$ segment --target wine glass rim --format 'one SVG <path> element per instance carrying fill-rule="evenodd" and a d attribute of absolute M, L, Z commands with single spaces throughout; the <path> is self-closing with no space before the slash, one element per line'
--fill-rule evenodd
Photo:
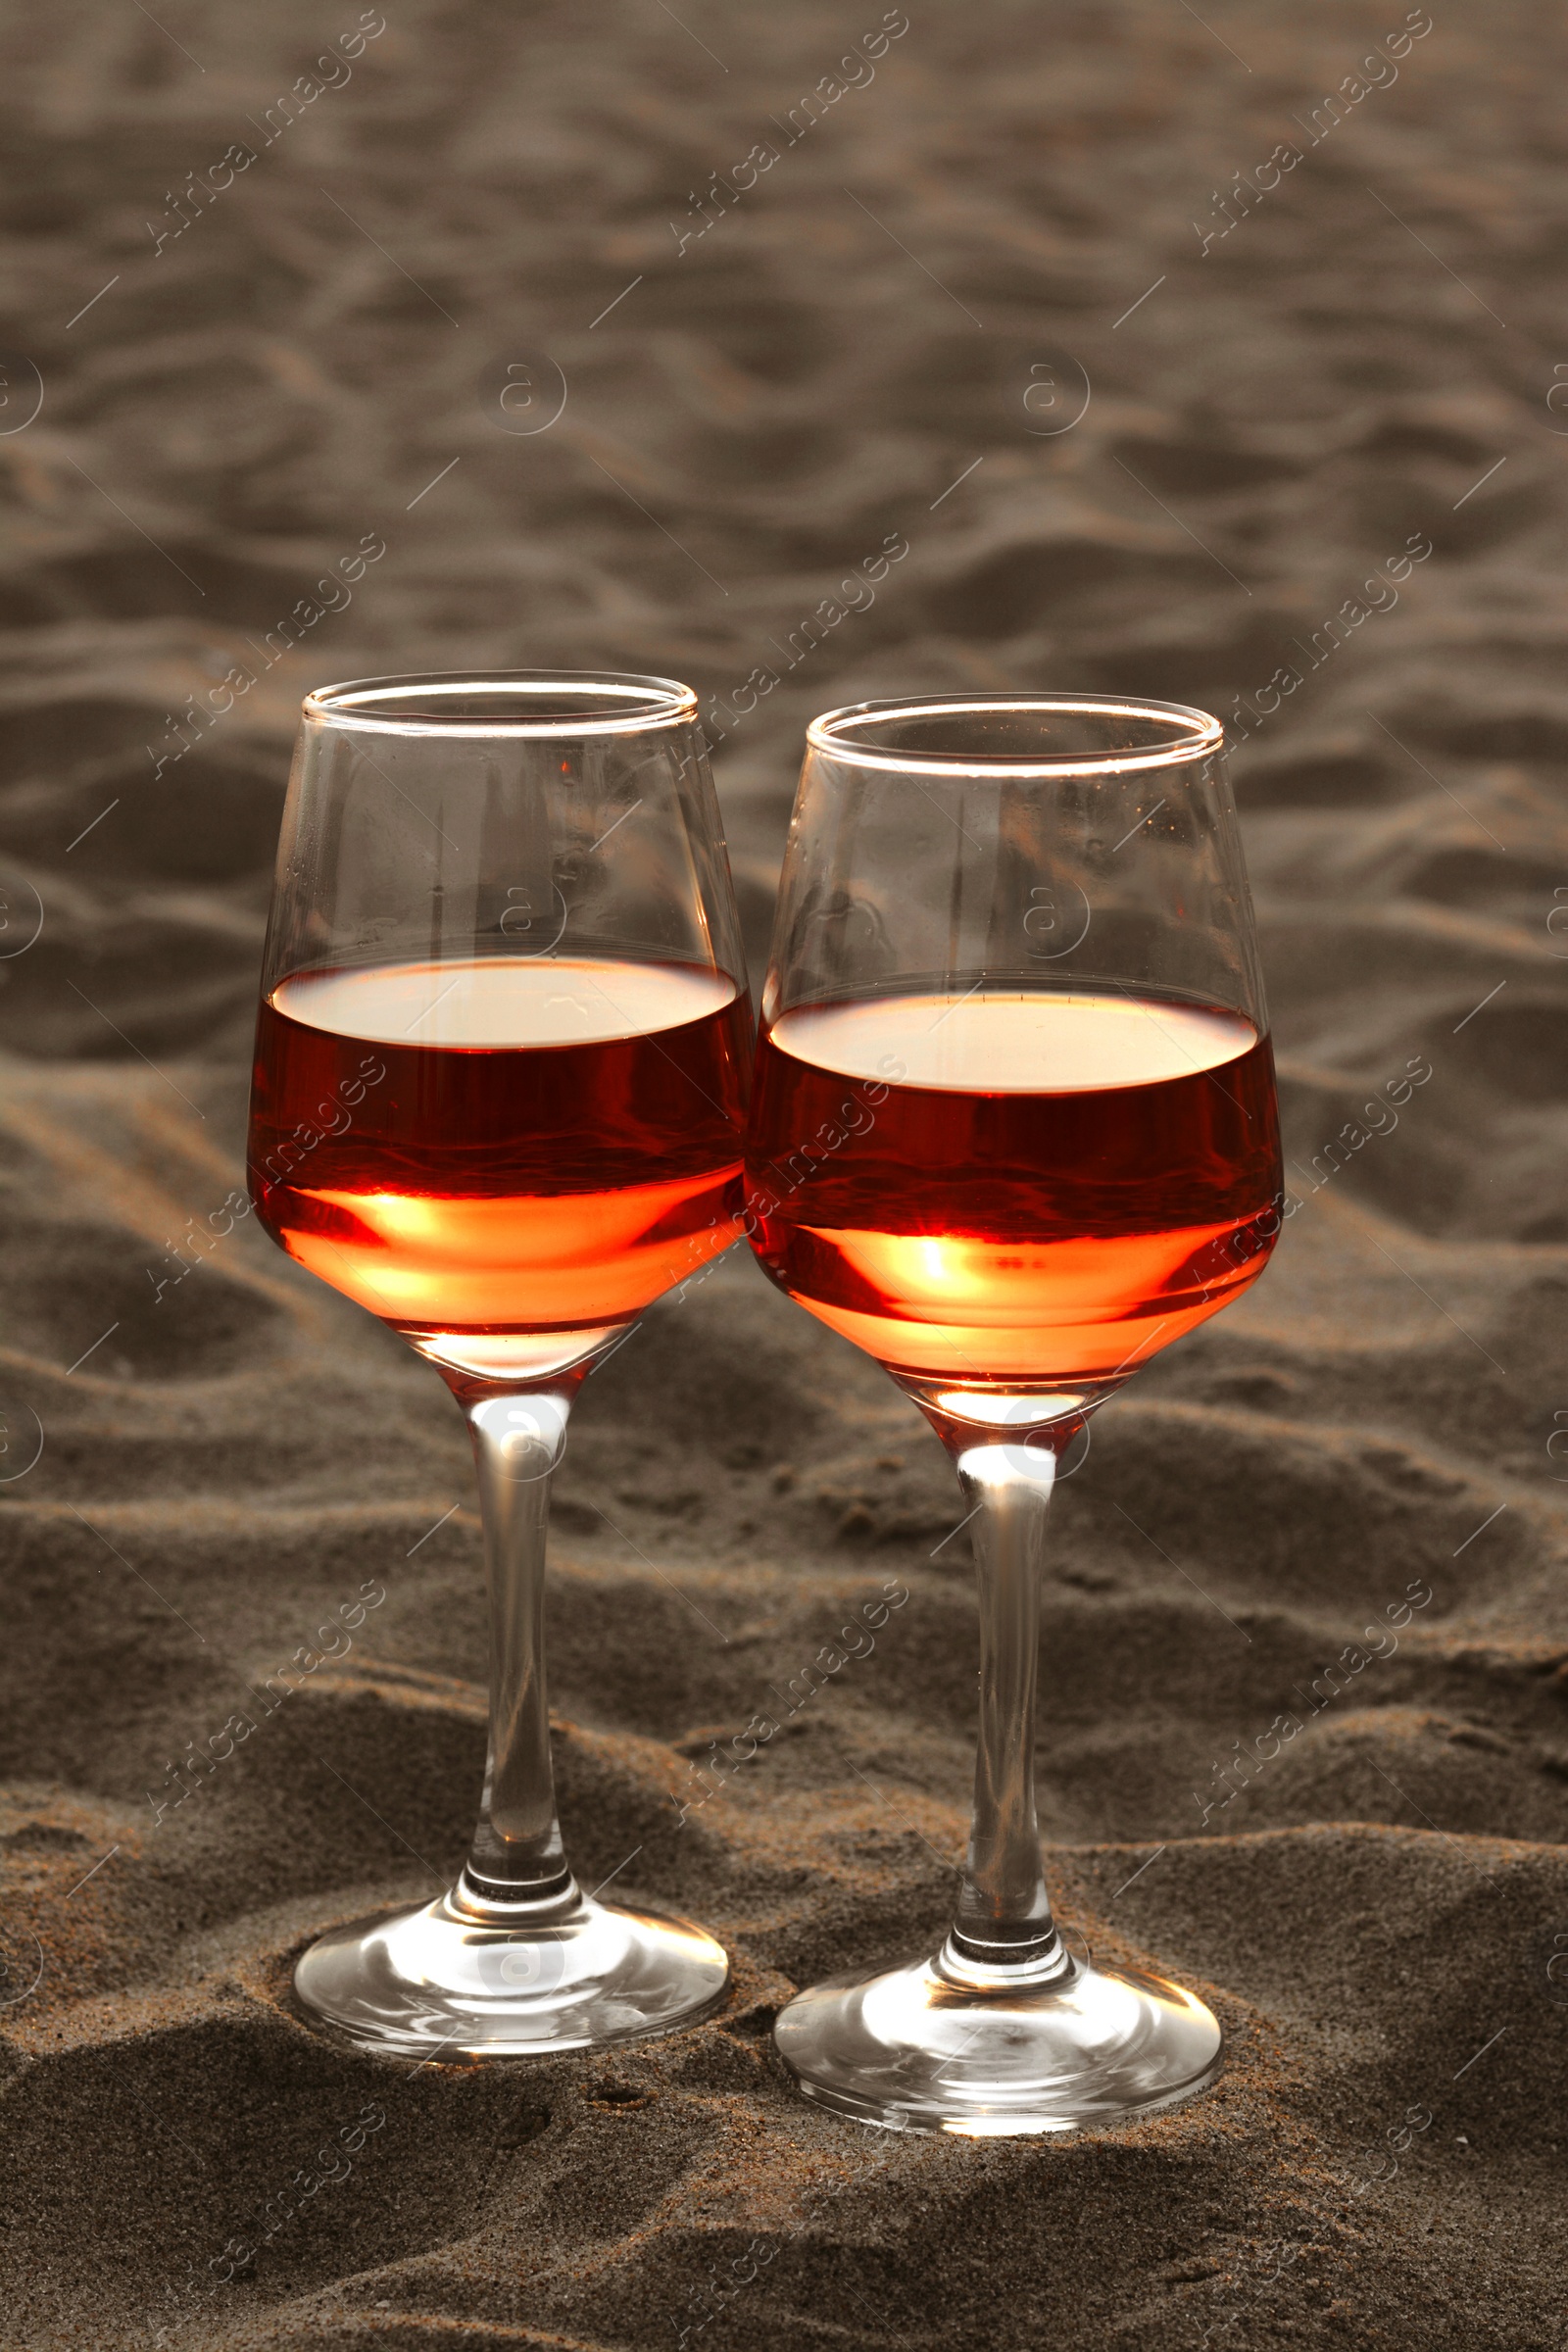
<path fill-rule="evenodd" d="M 652 675 L 555 666 L 505 670 L 427 672 L 342 681 L 313 690 L 303 699 L 303 717 L 333 727 L 391 736 L 537 739 L 593 737 L 631 734 L 695 720 L 699 708 L 695 690 L 678 681 Z M 448 696 L 454 699 L 489 695 L 514 698 L 522 710 L 441 712 L 428 708 Z M 604 709 L 527 712 L 528 696 L 547 697 L 553 690 L 561 696 L 602 696 Z"/>
<path fill-rule="evenodd" d="M 1222 721 L 1199 709 L 1151 699 L 1019 690 L 986 694 L 895 697 L 871 700 L 819 714 L 808 727 L 808 746 L 836 762 L 914 775 L 1010 778 L 1107 775 L 1171 766 L 1221 751 L 1225 739 Z M 1168 740 L 1094 753 L 1074 751 L 1005 754 L 893 751 L 855 741 L 855 730 L 904 718 L 1057 711 L 1151 721 L 1169 728 Z"/>

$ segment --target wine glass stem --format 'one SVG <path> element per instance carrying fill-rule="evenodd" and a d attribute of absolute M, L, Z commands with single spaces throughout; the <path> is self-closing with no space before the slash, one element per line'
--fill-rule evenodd
<path fill-rule="evenodd" d="M 522 1904 L 563 1910 L 577 1898 L 556 1813 L 545 1668 L 545 1572 L 550 1482 L 564 1447 L 571 1393 L 561 1387 L 488 1393 L 464 1399 L 478 1474 L 488 1590 L 491 1663 L 488 1752 L 478 1825 L 458 1893 L 466 1908 L 484 1910 Z"/>
<path fill-rule="evenodd" d="M 1055 1464 L 1052 1452 L 987 1442 L 958 1452 L 956 1467 L 972 1509 L 980 1619 L 979 1723 L 973 1818 L 963 1882 L 946 1956 L 951 1964 L 1046 1969 L 1067 1960 L 1054 1925 L 1041 1855 L 1034 1784 L 1034 1744 L 1041 1581 L 1047 1519 Z"/>

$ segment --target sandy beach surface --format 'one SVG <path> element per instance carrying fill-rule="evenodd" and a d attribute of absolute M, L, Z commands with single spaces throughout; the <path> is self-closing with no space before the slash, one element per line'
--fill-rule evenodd
<path fill-rule="evenodd" d="M 59 1 L 6 20 L 0 705 L 0 1169 L 3 1173 L 0 2343 L 10 2347 L 871 2348 L 1555 2347 L 1563 2341 L 1568 1777 L 1568 1178 L 1563 469 L 1568 461 L 1563 20 L 1544 5 L 466 5 Z M 1167 2117 L 1056 2144 L 886 2138 L 808 2109 L 774 2069 L 767 2028 L 791 1989 L 831 1969 L 919 1948 L 944 1923 L 965 1826 L 976 1668 L 967 1537 L 941 1449 L 891 1384 L 736 1259 L 648 1323 L 584 1393 L 555 1503 L 551 1663 L 564 1820 L 579 1873 L 699 1915 L 735 1953 L 734 1999 L 710 2024 L 600 2059 L 408 2074 L 325 2047 L 285 2004 L 291 1959 L 322 1925 L 440 1885 L 466 1849 L 484 1745 L 480 1546 L 463 1425 L 430 1369 L 270 1248 L 238 1190 L 256 978 L 288 746 L 307 686 L 371 672 L 559 662 L 673 673 L 701 687 L 759 975 L 805 718 L 861 695 L 1017 684 L 1155 694 L 1225 715 L 1259 907 L 1296 1207 L 1258 1291 L 1153 1365 L 1104 1415 L 1062 1496 L 1047 1611 L 1041 1765 L 1053 1883 L 1087 1946 L 1180 1975 L 1224 2020 L 1230 2064 L 1214 2093 Z M 857 1657 L 707 1802 L 700 1771 L 874 1598 L 904 1596 Z M 263 1714 L 251 1693 L 295 1661 L 294 1695 Z"/>

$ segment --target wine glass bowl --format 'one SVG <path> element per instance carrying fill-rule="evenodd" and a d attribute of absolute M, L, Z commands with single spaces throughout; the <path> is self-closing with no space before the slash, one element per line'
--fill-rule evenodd
<path fill-rule="evenodd" d="M 420 677 L 324 689 L 308 698 L 283 831 L 259 1021 L 251 1115 L 251 1183 L 261 1220 L 289 1254 L 386 1321 L 439 1365 L 483 1377 L 566 1365 L 606 1343 L 655 1298 L 734 1239 L 751 1015 L 716 807 L 695 731 L 695 697 L 668 681 L 516 675 L 501 679 Z"/>
<path fill-rule="evenodd" d="M 1023 696 L 863 706 L 813 721 L 794 820 L 772 967 L 764 990 L 750 1155 L 754 1244 L 767 1271 L 802 1303 L 914 1385 L 1101 1397 L 1129 1369 L 1245 1289 L 1267 1257 L 1279 1172 L 1272 1063 L 1219 722 L 1180 707 Z"/>
<path fill-rule="evenodd" d="M 1088 1418 L 1155 1353 L 1242 1294 L 1261 1273 L 1279 1228 L 1280 1161 L 1273 1067 L 1249 895 L 1217 720 L 1175 705 L 1015 693 L 862 705 L 813 721 L 791 828 L 760 1026 L 747 1155 L 748 1232 L 764 1269 L 797 1302 L 879 1361 L 926 1414 L 954 1460 L 971 1515 L 980 1585 L 981 1677 L 974 1824 L 955 1923 L 938 1955 L 894 1971 L 854 1973 L 804 1992 L 778 2018 L 776 2044 L 808 2095 L 889 2128 L 995 2132 L 1059 2131 L 1170 2102 L 1213 2079 L 1220 2032 L 1200 2002 L 1160 1979 L 1079 1963 L 1060 1942 L 1042 1871 L 1033 1787 L 1033 1725 L 1045 1515 L 1060 1460 Z"/>
<path fill-rule="evenodd" d="M 731 1244 L 740 1231 L 742 1129 L 752 1043 L 744 961 L 717 808 L 690 690 L 671 681 L 619 675 L 524 671 L 359 681 L 308 697 L 283 820 L 260 1002 L 250 1123 L 250 1182 L 260 1220 L 289 1256 L 382 1319 L 441 1372 L 467 1419 L 479 1484 L 489 1592 L 491 1721 L 479 1824 L 458 1884 L 434 1901 L 336 1928 L 307 1950 L 295 1973 L 296 1996 L 322 2029 L 361 2047 L 403 2055 L 513 2056 L 608 2043 L 699 2016 L 722 1997 L 729 1966 L 721 1945 L 690 1922 L 594 1900 L 572 1879 L 556 1818 L 544 1673 L 544 1562 L 549 1489 L 579 1385 L 652 1301 Z"/>

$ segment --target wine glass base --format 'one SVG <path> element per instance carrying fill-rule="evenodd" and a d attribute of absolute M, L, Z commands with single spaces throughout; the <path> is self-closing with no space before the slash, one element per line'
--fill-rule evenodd
<path fill-rule="evenodd" d="M 1210 2086 L 1220 2071 L 1222 2034 L 1212 2013 L 1184 1988 L 1135 1969 L 1097 1969 L 1073 1962 L 1050 1980 L 982 1986 L 962 1980 L 941 1954 L 884 1971 L 848 1972 L 807 1989 L 779 2013 L 774 2044 L 806 2097 L 868 2125 L 890 2130 L 993 2136 L 1058 2133 L 1128 2120 L 1183 2101 Z"/>
<path fill-rule="evenodd" d="M 295 1994 L 313 2023 L 360 2050 L 395 2057 L 517 2058 L 614 2044 L 692 2022 L 715 2009 L 727 1988 L 730 1962 L 721 1944 L 685 1919 L 598 1903 L 580 1894 L 546 1924 L 491 1925 L 455 1904 L 450 1894 L 416 1909 L 401 1908 L 362 1918 L 327 1932 L 303 1954 L 294 1972 Z"/>

